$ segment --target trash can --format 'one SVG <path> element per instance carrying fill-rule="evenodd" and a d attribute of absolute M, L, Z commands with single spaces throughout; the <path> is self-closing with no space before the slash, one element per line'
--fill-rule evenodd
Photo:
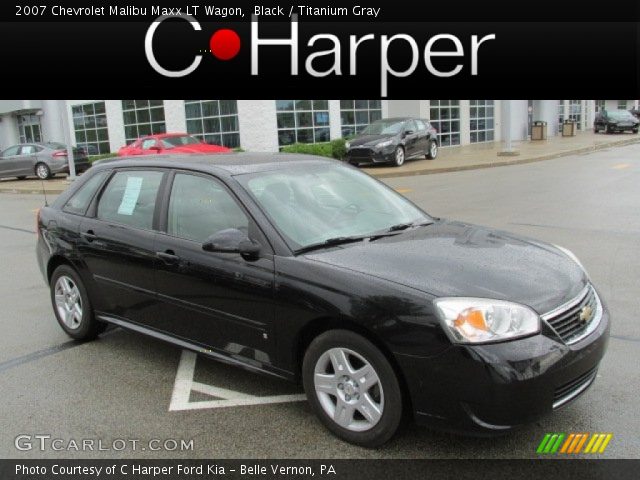
<path fill-rule="evenodd" d="M 563 122 L 562 129 L 562 136 L 564 137 L 575 136 L 577 133 L 577 124 L 575 121 L 571 120 L 566 120 Z"/>
<path fill-rule="evenodd" d="M 531 136 L 531 140 L 547 140 L 547 122 L 543 121 L 534 121 L 532 127 Z"/>

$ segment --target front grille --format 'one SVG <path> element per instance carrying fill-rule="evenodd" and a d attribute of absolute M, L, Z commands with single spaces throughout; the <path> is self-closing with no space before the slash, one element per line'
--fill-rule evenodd
<path fill-rule="evenodd" d="M 556 388 L 554 392 L 553 407 L 554 408 L 560 407 L 571 400 L 576 397 L 585 390 L 586 390 L 595 378 L 597 371 L 596 367 L 595 367 L 576 378 Z"/>
<path fill-rule="evenodd" d="M 349 151 L 349 155 L 353 158 L 370 158 L 372 155 L 372 150 L 368 148 L 354 148 Z"/>
<path fill-rule="evenodd" d="M 588 332 L 592 331 L 601 316 L 601 306 L 594 290 L 590 285 L 577 298 L 567 304 L 565 308 L 561 307 L 543 316 L 542 317 L 564 342 L 569 344 L 574 343 L 583 337 Z M 591 317 L 585 320 L 584 315 L 589 309 L 591 309 Z"/>

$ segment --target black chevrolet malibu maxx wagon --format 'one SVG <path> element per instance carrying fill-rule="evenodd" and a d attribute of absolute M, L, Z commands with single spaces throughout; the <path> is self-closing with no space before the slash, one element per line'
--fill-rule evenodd
<path fill-rule="evenodd" d="M 577 258 L 566 249 L 493 229 L 432 217 L 390 188 L 347 164 L 308 156 L 281 154 L 230 154 L 113 161 L 95 166 L 50 206 L 40 210 L 37 221 L 37 258 L 50 289 L 53 308 L 60 326 L 73 338 L 87 340 L 99 335 L 108 323 L 124 327 L 254 371 L 303 383 L 310 404 L 323 424 L 340 438 L 364 446 L 377 446 L 392 438 L 405 414 L 422 424 L 475 433 L 504 432 L 554 410 L 575 399 L 593 383 L 608 340 L 609 318 L 606 306 Z"/>

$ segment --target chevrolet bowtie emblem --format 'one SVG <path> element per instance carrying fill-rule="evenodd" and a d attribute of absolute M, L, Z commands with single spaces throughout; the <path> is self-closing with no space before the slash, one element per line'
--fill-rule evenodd
<path fill-rule="evenodd" d="M 582 308 L 579 315 L 579 320 L 583 323 L 584 323 L 588 322 L 591 318 L 593 314 L 593 310 L 591 306 L 587 305 Z"/>

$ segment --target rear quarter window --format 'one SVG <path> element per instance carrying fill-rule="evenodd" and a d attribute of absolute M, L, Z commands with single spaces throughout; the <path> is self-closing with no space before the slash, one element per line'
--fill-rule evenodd
<path fill-rule="evenodd" d="M 88 207 L 96 193 L 109 173 L 109 171 L 103 171 L 94 175 L 81 186 L 66 203 L 63 208 L 64 212 L 80 215 L 85 215 Z"/>

